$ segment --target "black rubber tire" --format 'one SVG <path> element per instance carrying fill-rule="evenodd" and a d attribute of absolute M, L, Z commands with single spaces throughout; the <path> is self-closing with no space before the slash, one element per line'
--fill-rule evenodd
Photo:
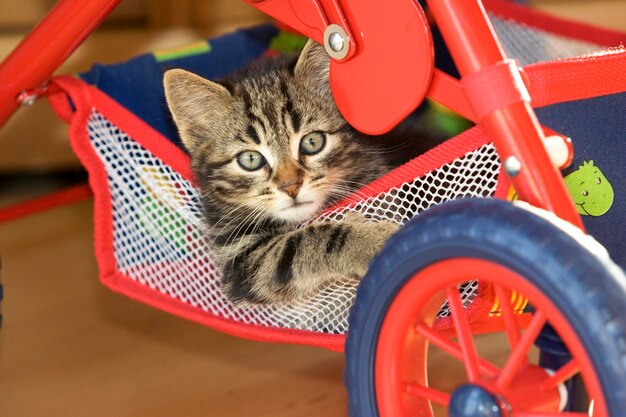
<path fill-rule="evenodd" d="M 354 417 L 378 417 L 374 383 L 374 362 L 380 329 L 387 310 L 395 295 L 415 273 L 431 263 L 454 257 L 467 257 L 485 259 L 507 267 L 517 272 L 542 291 L 561 311 L 581 340 L 597 373 L 611 417 L 623 417 L 626 396 L 626 277 L 621 269 L 612 262 L 602 247 L 594 240 L 551 214 L 493 199 L 464 199 L 446 203 L 428 210 L 410 222 L 392 238 L 372 263 L 358 290 L 356 300 L 349 317 L 349 332 L 346 343 L 346 360 L 345 383 L 348 390 L 350 415 Z"/>

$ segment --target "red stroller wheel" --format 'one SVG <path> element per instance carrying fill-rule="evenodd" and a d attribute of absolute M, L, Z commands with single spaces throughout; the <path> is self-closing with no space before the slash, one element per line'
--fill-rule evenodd
<path fill-rule="evenodd" d="M 427 211 L 393 237 L 362 282 L 350 320 L 350 329 L 346 349 L 347 359 L 346 382 L 349 390 L 351 415 L 366 416 L 538 417 L 581 417 L 589 415 L 589 403 L 584 410 L 561 411 L 566 399 L 560 385 L 575 375 L 581 374 L 585 390 L 593 402 L 594 416 L 618 416 L 625 398 L 626 368 L 626 327 L 620 318 L 625 310 L 626 277 L 590 238 L 505 202 L 493 200 L 459 200 Z M 546 370 L 527 355 L 546 325 L 551 325 L 573 358 L 558 370 Z M 428 356 L 433 345 L 464 365 L 467 377 L 451 390 L 429 385 Z M 501 367 L 479 356 L 472 334 L 486 330 L 504 333 L 510 345 L 510 354 Z M 458 289 L 471 280 L 478 280 L 478 291 L 471 297 L 461 296 Z M 525 309 L 514 308 L 509 301 L 513 291 L 524 303 Z M 433 405 L 446 410 L 445 414 L 434 413 Z"/>
<path fill-rule="evenodd" d="M 466 408 L 469 400 L 459 393 L 470 386 L 486 395 L 477 406 L 486 408 L 491 403 L 497 408 L 502 408 L 502 413 L 493 416 L 508 416 L 505 410 L 511 410 L 515 416 L 540 411 L 557 417 L 561 401 L 558 384 L 575 369 L 580 369 L 591 397 L 595 399 L 596 415 L 604 415 L 599 410 L 605 410 L 604 398 L 593 366 L 577 335 L 558 308 L 538 289 L 522 276 L 495 262 L 471 258 L 458 258 L 438 262 L 424 269 L 410 279 L 398 294 L 389 309 L 378 340 L 375 368 L 377 398 L 381 416 L 413 416 L 415 409 L 424 408 L 424 413 L 430 409 L 430 401 L 450 408 Z M 505 330 L 513 351 L 502 370 L 477 356 L 473 341 L 468 314 L 463 307 L 457 287 L 467 280 L 469 271 L 480 271 L 480 282 L 493 288 L 506 299 L 510 299 L 511 291 L 526 296 L 534 309 L 530 322 L 525 332 L 521 333 L 510 303 L 501 303 Z M 470 382 L 449 394 L 427 387 L 425 361 L 415 369 L 416 352 L 426 353 L 429 344 L 443 346 L 444 350 L 462 360 Z M 547 321 L 555 328 L 573 357 L 571 366 L 552 379 L 545 370 L 536 364 L 529 363 L 525 355 Z M 432 322 L 446 297 L 449 301 L 456 343 L 433 328 Z"/>

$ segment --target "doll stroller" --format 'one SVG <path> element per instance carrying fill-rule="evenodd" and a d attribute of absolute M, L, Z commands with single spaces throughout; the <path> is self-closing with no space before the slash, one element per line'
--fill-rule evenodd
<path fill-rule="evenodd" d="M 600 245 L 583 233 L 585 227 L 558 171 L 574 159 L 567 138 L 539 125 L 532 107 L 626 92 L 626 53 L 619 49 L 521 70 L 501 49 L 482 3 L 505 15 L 509 7 L 498 1 L 429 1 L 429 8 L 462 77 L 461 82 L 435 68 L 431 29 L 421 6 L 414 1 L 393 0 L 380 7 L 371 2 L 261 0 L 250 3 L 297 31 L 325 45 L 331 58 L 331 83 L 338 107 L 352 125 L 372 135 L 389 130 L 428 96 L 479 124 L 386 176 L 322 214 L 319 221 L 340 221 L 347 212 L 362 212 L 373 220 L 384 218 L 406 224 L 377 257 L 361 283 L 339 282 L 308 302 L 276 306 L 234 307 L 220 294 L 218 270 L 201 235 L 204 226 L 188 158 L 168 136 L 165 118 L 145 124 L 130 112 L 136 105 L 99 89 L 116 74 L 100 68 L 80 78 L 60 77 L 39 88 L 62 60 L 118 1 L 92 1 L 87 4 L 64 0 L 0 68 L 0 120 L 6 119 L 19 102 L 46 93 L 58 114 L 70 123 L 72 144 L 90 173 L 90 183 L 96 194 L 96 248 L 102 281 L 114 290 L 167 311 L 241 337 L 276 342 L 304 343 L 346 352 L 350 414 L 357 416 L 433 416 L 441 406 L 453 417 L 488 416 L 620 416 L 626 402 L 626 325 L 621 318 L 626 310 L 626 278 Z M 427 361 L 430 346 L 438 347 L 464 364 L 468 378 L 449 392 L 429 385 Z M 253 58 L 276 36 L 276 29 L 264 27 L 210 42 L 211 54 L 227 53 L 231 44 L 252 39 L 243 50 Z M 502 368 L 478 356 L 472 334 L 503 331 L 512 351 Z M 32 51 L 42 49 L 50 53 L 31 71 L 15 70 Z M 553 93 L 548 86 L 565 73 L 570 84 L 586 86 Z M 526 356 L 533 343 L 544 349 L 538 364 Z M 607 182 L 587 162 L 597 186 Z M 514 192 L 525 205 L 501 201 Z M 72 16 L 69 26 L 62 18 Z M 49 42 L 53 32 L 58 43 Z M 563 385 L 574 386 L 568 394 Z"/>

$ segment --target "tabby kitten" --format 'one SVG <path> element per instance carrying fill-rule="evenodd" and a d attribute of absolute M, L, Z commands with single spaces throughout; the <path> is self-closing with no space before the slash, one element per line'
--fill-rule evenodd
<path fill-rule="evenodd" d="M 338 111 L 332 97 L 328 79 L 329 57 L 320 45 L 309 40 L 299 56 L 282 56 L 263 60 L 218 83 L 179 69 L 166 72 L 164 82 L 167 101 L 184 145 L 191 155 L 192 167 L 201 188 L 205 215 L 209 225 L 209 240 L 216 251 L 223 276 L 222 287 L 229 299 L 236 303 L 270 303 L 295 300 L 311 295 L 333 280 L 363 276 L 371 259 L 398 226 L 391 222 L 373 223 L 358 215 L 349 216 L 343 223 L 313 222 L 297 227 L 312 219 L 324 209 L 385 173 L 389 169 L 383 153 L 371 138 L 360 135 L 348 125 Z"/>

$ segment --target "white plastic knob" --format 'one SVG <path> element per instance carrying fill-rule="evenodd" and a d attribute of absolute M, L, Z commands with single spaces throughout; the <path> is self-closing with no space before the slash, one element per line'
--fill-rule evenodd
<path fill-rule="evenodd" d="M 555 135 L 551 135 L 546 137 L 544 141 L 544 145 L 549 156 L 554 166 L 560 169 L 565 167 L 565 166 L 569 160 L 569 148 L 566 142 L 566 139 L 560 136 Z"/>

